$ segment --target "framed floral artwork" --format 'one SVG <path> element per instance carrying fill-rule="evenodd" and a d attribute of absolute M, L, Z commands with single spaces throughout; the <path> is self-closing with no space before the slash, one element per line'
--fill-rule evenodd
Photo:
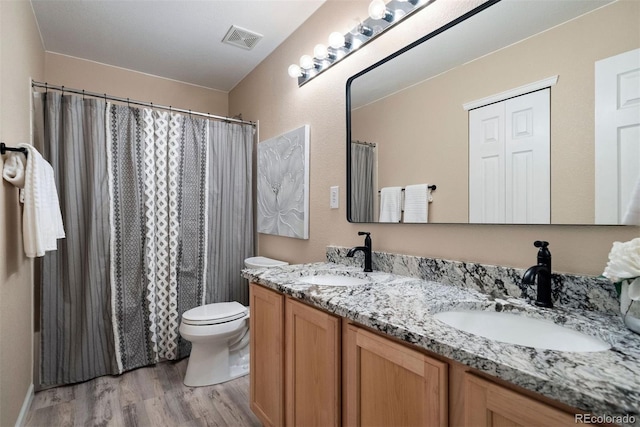
<path fill-rule="evenodd" d="M 309 125 L 304 125 L 298 128 L 259 143 L 257 149 L 257 225 L 259 233 L 269 234 L 304 239 L 309 239 Z"/>

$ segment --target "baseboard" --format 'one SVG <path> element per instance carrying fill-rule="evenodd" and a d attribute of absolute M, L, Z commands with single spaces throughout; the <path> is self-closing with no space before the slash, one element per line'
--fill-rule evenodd
<path fill-rule="evenodd" d="M 16 427 L 21 427 L 25 425 L 27 415 L 33 400 L 34 394 L 34 385 L 30 384 L 21 409 L 18 417 L 15 424 Z"/>

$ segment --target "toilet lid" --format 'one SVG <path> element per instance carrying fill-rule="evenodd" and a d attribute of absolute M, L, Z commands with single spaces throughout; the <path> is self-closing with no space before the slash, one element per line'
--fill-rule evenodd
<path fill-rule="evenodd" d="M 257 257 L 252 257 L 245 259 L 245 264 L 249 268 L 267 268 L 271 267 L 288 265 L 288 263 L 284 261 L 276 260 L 271 258 L 260 256 L 255 256 Z"/>
<path fill-rule="evenodd" d="M 243 317 L 248 313 L 248 308 L 237 302 L 226 302 L 222 303 L 216 303 L 200 306 L 189 310 L 183 313 L 182 320 L 186 323 L 194 325 L 208 325 L 229 322 Z"/>

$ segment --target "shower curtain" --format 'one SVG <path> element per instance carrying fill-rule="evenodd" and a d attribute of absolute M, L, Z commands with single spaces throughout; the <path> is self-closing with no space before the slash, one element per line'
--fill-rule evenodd
<path fill-rule="evenodd" d="M 353 142 L 351 144 L 351 220 L 355 222 L 374 222 L 374 190 L 375 146 Z"/>
<path fill-rule="evenodd" d="M 172 360 L 188 355 L 191 345 L 180 338 L 178 330 L 181 313 L 205 302 L 227 301 L 243 295 L 245 285 L 239 275 L 243 259 L 252 253 L 253 229 L 228 212 L 237 206 L 238 212 L 251 212 L 251 162 L 253 131 L 252 126 L 215 122 L 180 114 L 108 104 L 102 100 L 47 93 L 34 95 L 36 146 L 54 168 L 67 237 L 59 242 L 58 251 L 48 252 L 42 259 L 40 267 L 41 315 L 41 385 L 58 385 L 82 381 L 106 374 L 116 374 L 167 359 Z M 221 173 L 219 168 L 247 176 Z M 227 130 L 212 133 L 211 128 Z M 209 257 L 218 252 L 225 256 Z"/>

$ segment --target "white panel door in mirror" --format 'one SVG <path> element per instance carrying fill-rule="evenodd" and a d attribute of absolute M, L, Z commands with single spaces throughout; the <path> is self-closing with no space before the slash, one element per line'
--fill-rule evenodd
<path fill-rule="evenodd" d="M 550 224 L 550 89 L 544 89 L 472 110 L 469 113 L 469 223 L 479 223 Z"/>
<path fill-rule="evenodd" d="M 640 48 L 595 62 L 595 68 L 595 184 L 595 224 L 617 224 L 640 225 Z"/>

